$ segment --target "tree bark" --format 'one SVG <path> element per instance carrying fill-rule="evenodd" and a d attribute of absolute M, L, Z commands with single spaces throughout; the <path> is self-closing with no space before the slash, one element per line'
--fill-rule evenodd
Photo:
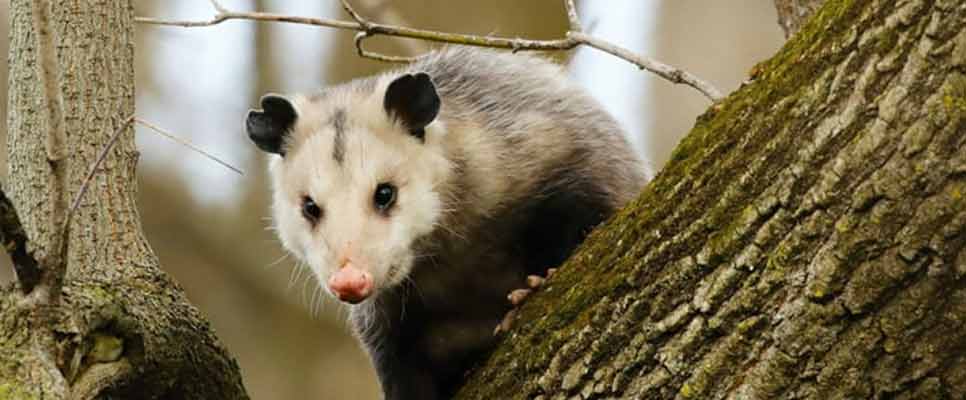
<path fill-rule="evenodd" d="M 829 0 L 775 58 L 758 66 L 750 83 L 706 113 L 675 151 L 671 161 L 640 198 L 602 227 L 522 309 L 520 322 L 463 388 L 461 398 L 961 398 L 966 395 L 966 54 L 966 9 L 956 0 Z M 5 288 L 0 303 L 0 397 L 245 398 L 237 367 L 177 286 L 163 274 L 141 233 L 133 197 L 137 156 L 129 128 L 107 159 L 73 219 L 68 244 L 68 270 L 62 298 L 54 306 L 37 308 L 16 288 Z M 68 143 L 67 187 L 74 196 L 87 169 L 111 135 L 133 112 L 132 8 L 127 1 L 58 1 L 52 9 Z M 21 216 L 35 256 L 49 255 L 56 234 L 48 218 L 60 212 L 49 199 L 55 182 L 44 148 L 45 125 L 28 0 L 16 0 L 11 4 L 10 180 L 5 187 Z"/>
<path fill-rule="evenodd" d="M 751 81 L 698 119 L 696 126 L 676 149 L 670 162 L 638 199 L 596 231 L 547 284 L 523 306 L 515 328 L 471 376 L 457 398 L 531 398 L 763 399 L 828 398 L 957 399 L 966 397 L 966 8 L 957 0 L 828 0 L 774 58 L 759 65 Z"/>
<path fill-rule="evenodd" d="M 784 31 L 786 39 L 796 33 L 819 8 L 825 0 L 774 0 L 778 15 L 778 22 Z"/>
<path fill-rule="evenodd" d="M 4 287 L 0 301 L 0 398 L 180 398 L 197 399 L 246 398 L 237 365 L 215 337 L 204 318 L 188 302 L 178 285 L 164 274 L 142 233 L 135 203 L 137 154 L 129 121 L 134 112 L 134 16 L 131 2 L 122 0 L 50 1 L 50 30 L 56 44 L 57 78 L 67 136 L 67 158 L 61 162 L 66 172 L 65 198 L 73 199 L 92 164 L 116 130 L 124 130 L 117 144 L 111 149 L 72 218 L 67 244 L 65 280 L 61 296 L 50 303 L 39 302 L 25 287 Z M 40 261 L 59 251 L 55 244 L 62 228 L 50 219 L 66 214 L 63 204 L 48 200 L 62 195 L 54 173 L 57 163 L 48 161 L 45 145 L 48 127 L 44 93 L 38 79 L 37 37 L 32 21 L 30 0 L 14 0 L 11 4 L 10 94 L 8 150 L 10 176 L 4 188 L 20 215 L 33 255 Z M 56 267 L 42 264 L 46 276 Z"/>

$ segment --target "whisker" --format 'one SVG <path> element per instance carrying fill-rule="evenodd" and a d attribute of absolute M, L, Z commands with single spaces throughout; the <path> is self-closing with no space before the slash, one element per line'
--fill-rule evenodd
<path fill-rule="evenodd" d="M 308 312 L 309 311 L 311 311 L 310 307 L 309 307 L 311 304 L 308 298 L 306 293 L 308 289 L 309 279 L 305 279 L 302 284 L 301 297 L 301 302 L 303 306 L 309 308 Z"/>
<path fill-rule="evenodd" d="M 321 285 L 316 285 L 316 291 L 317 293 L 315 303 L 315 309 L 316 307 L 315 316 L 317 319 L 321 315 L 325 305 L 326 300 L 325 295 L 325 289 L 320 286 Z"/>
<path fill-rule="evenodd" d="M 302 262 L 300 260 L 290 271 L 289 276 L 289 280 L 287 284 L 286 290 L 292 290 L 297 283 L 304 267 Z"/>
<path fill-rule="evenodd" d="M 278 259 L 270 263 L 265 266 L 266 269 L 274 267 L 280 264 L 289 258 L 289 254 L 287 253 L 283 253 Z"/>

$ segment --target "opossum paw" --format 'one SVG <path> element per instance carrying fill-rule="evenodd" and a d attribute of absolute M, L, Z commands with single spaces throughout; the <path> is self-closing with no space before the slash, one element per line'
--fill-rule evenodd
<path fill-rule="evenodd" d="M 505 314 L 503 318 L 500 323 L 498 323 L 494 330 L 493 334 L 494 336 L 499 335 L 508 331 L 512 327 L 513 323 L 516 318 L 518 311 L 515 307 Z"/>
<path fill-rule="evenodd" d="M 542 277 L 538 275 L 531 275 L 527 276 L 526 281 L 527 288 L 517 289 L 510 292 L 506 297 L 513 308 L 508 312 L 494 330 L 494 336 L 510 330 L 518 314 L 518 309 L 533 292 L 538 289 L 556 272 L 556 268 L 551 268 L 547 270 L 546 277 Z"/>

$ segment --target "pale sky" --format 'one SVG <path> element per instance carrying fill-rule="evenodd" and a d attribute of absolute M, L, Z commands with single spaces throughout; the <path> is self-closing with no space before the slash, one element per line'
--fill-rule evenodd
<path fill-rule="evenodd" d="M 647 155 L 646 142 L 641 138 L 652 107 L 643 106 L 653 75 L 644 72 L 627 62 L 592 48 L 579 48 L 570 69 L 572 76 L 588 90 L 622 123 L 639 153 Z M 581 1 L 578 12 L 586 30 L 589 26 L 593 35 L 601 37 L 610 42 L 646 55 L 654 53 L 655 44 L 647 38 L 653 37 L 659 3 L 652 1 L 629 0 Z"/>

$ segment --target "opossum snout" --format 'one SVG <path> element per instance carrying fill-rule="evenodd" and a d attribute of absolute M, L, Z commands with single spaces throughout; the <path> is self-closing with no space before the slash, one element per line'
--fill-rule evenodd
<path fill-rule="evenodd" d="M 356 304 L 361 302 L 370 296 L 373 290 L 373 279 L 370 273 L 355 266 L 351 263 L 347 263 L 330 277 L 328 281 L 328 286 L 332 293 L 342 301 L 352 304 Z"/>

